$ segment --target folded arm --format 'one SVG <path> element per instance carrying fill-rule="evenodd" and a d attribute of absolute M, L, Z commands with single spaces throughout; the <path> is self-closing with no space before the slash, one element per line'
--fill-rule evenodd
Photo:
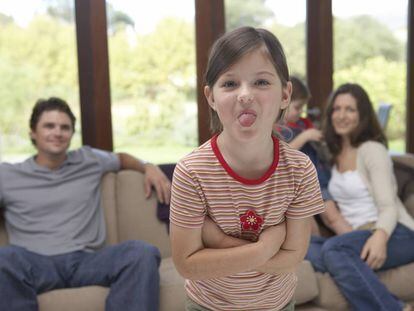
<path fill-rule="evenodd" d="M 172 247 L 172 254 L 174 262 L 178 271 L 184 278 L 197 280 L 222 277 L 246 271 L 254 270 L 258 267 L 262 265 L 273 256 L 277 251 L 274 241 L 274 232 L 269 231 L 262 233 L 258 241 L 251 243 L 243 243 L 227 248 L 210 248 L 204 245 L 202 238 L 202 228 L 194 229 L 184 228 L 171 224 L 170 232 Z"/>
<path fill-rule="evenodd" d="M 263 264 L 252 269 L 265 273 L 276 274 L 291 272 L 295 270 L 297 266 L 303 259 L 306 253 L 309 241 L 311 226 L 311 217 L 306 219 L 296 220 L 287 219 L 286 221 L 278 225 L 270 227 L 264 230 L 261 234 L 272 234 L 272 244 L 276 249 L 276 254 Z M 242 239 L 233 237 L 225 234 L 210 218 L 206 217 L 203 229 L 203 243 L 208 247 L 220 249 L 235 247 L 252 243 L 252 242 Z"/>
<path fill-rule="evenodd" d="M 304 259 L 308 245 L 310 236 L 311 224 L 311 218 L 306 218 L 297 220 L 289 219 L 278 225 L 270 227 L 264 230 L 261 234 L 272 234 L 272 246 L 276 248 L 276 254 L 270 258 L 265 263 L 251 269 L 266 273 L 273 274 L 287 273 L 294 271 L 299 263 Z M 229 248 L 252 243 L 252 242 L 226 235 L 210 218 L 206 217 L 203 229 L 203 242 L 206 246 L 214 248 Z"/>
<path fill-rule="evenodd" d="M 278 252 L 269 260 L 263 265 L 256 270 L 271 274 L 276 274 L 294 272 L 299 264 L 304 258 L 309 244 L 311 229 L 311 217 L 300 219 L 286 219 L 286 237 Z"/>

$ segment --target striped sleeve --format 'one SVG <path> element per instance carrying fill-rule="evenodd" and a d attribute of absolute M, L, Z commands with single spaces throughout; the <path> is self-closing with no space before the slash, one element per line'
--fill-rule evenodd
<path fill-rule="evenodd" d="M 319 184 L 315 167 L 314 166 L 307 156 L 304 164 L 303 169 L 296 172 L 295 180 L 297 180 L 296 185 L 295 197 L 289 206 L 286 213 L 286 218 L 296 219 L 300 219 L 312 216 L 320 213 L 324 211 L 324 204 L 322 198 Z"/>
<path fill-rule="evenodd" d="M 203 200 L 200 187 L 197 182 L 185 165 L 184 161 L 180 161 L 177 165 L 174 171 L 172 185 L 172 189 L 170 207 L 170 222 L 178 226 L 188 228 L 199 228 L 203 225 L 206 212 L 205 200 Z"/>

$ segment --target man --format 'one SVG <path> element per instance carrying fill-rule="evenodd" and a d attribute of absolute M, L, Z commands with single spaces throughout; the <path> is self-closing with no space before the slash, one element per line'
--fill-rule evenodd
<path fill-rule="evenodd" d="M 0 311 L 38 310 L 37 295 L 53 289 L 97 285 L 111 287 L 106 303 L 106 310 L 158 310 L 159 284 L 158 268 L 161 257 L 157 248 L 141 241 L 131 241 L 108 247 L 103 247 L 105 239 L 105 228 L 103 212 L 100 206 L 100 186 L 101 178 L 106 172 L 132 168 L 145 174 L 145 190 L 148 197 L 151 193 L 151 187 L 155 188 L 159 201 L 168 203 L 170 198 L 170 182 L 158 167 L 144 162 L 124 153 L 116 154 L 88 147 L 67 152 L 75 129 L 75 117 L 66 102 L 58 98 L 51 98 L 47 100 L 39 100 L 34 107 L 30 121 L 30 136 L 38 154 L 21 163 L 16 164 L 0 163 L 0 202 L 4 212 L 10 245 L 5 247 L 0 247 Z"/>

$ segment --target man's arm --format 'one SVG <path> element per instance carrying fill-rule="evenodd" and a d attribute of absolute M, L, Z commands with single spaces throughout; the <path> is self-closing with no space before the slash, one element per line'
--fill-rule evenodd
<path fill-rule="evenodd" d="M 159 167 L 151 163 L 145 162 L 130 155 L 126 153 L 116 153 L 120 161 L 120 166 L 121 170 L 126 169 L 138 171 L 145 175 L 144 184 L 145 192 L 147 199 L 151 194 L 151 188 L 154 187 L 159 201 L 163 203 L 169 204 L 170 200 L 171 190 L 171 184 L 166 176 Z"/>

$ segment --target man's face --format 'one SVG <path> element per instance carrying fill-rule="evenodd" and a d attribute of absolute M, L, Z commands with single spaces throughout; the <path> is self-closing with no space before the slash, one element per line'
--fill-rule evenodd
<path fill-rule="evenodd" d="M 73 133 L 73 128 L 72 123 L 69 117 L 66 113 L 56 110 L 49 111 L 46 111 L 42 113 L 36 126 L 35 130 L 30 132 L 30 136 L 36 143 L 35 147 L 38 149 L 38 155 L 49 157 L 57 157 L 66 155 L 66 153 L 69 147 Z"/>

